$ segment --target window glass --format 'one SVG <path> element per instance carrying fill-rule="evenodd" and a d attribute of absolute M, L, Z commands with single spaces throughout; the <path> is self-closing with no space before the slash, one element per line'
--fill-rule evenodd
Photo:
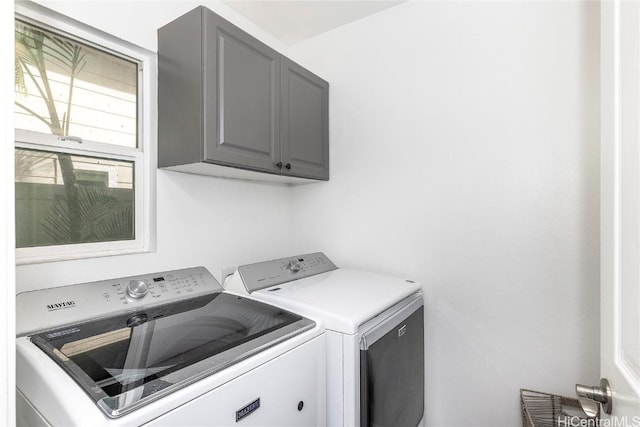
<path fill-rule="evenodd" d="M 19 148 L 15 152 L 16 241 L 18 248 L 134 239 L 134 162 Z"/>
<path fill-rule="evenodd" d="M 138 64 L 134 62 L 16 19 L 15 26 L 15 128 L 62 136 L 73 136 L 87 140 L 129 147 L 137 147 L 137 88 Z"/>
<path fill-rule="evenodd" d="M 123 250 L 144 246 L 145 220 L 138 217 L 143 213 L 145 180 L 142 173 L 146 156 L 142 149 L 141 117 L 142 87 L 143 59 L 137 56 L 140 52 L 125 44 L 121 54 L 119 41 L 79 29 L 83 41 L 76 40 L 73 26 L 65 26 L 67 32 L 55 30 L 57 20 L 32 21 L 24 15 L 15 18 L 15 72 L 14 117 L 16 133 L 15 180 L 16 247 L 23 259 L 31 261 L 89 255 L 108 250 Z"/>

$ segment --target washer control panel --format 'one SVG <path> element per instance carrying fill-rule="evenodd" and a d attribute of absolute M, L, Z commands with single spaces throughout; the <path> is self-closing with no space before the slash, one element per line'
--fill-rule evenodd
<path fill-rule="evenodd" d="M 205 267 L 201 267 L 190 268 L 100 281 L 20 293 L 16 296 L 17 322 L 16 328 L 18 336 L 52 327 L 111 315 L 123 311 L 134 310 L 202 294 L 223 291 L 222 287 Z"/>
<path fill-rule="evenodd" d="M 117 305 L 128 306 L 132 304 L 139 304 L 143 305 L 147 302 L 166 301 L 210 291 L 221 287 L 218 283 L 206 269 L 202 267 L 159 273 L 131 278 L 125 278 L 93 283 L 93 291 L 100 286 L 103 302 L 113 303 Z"/>
<path fill-rule="evenodd" d="M 334 270 L 338 268 L 327 256 L 320 252 L 317 252 L 252 264 L 240 266 L 238 271 L 246 289 L 249 293 L 295 280 L 312 276 Z"/>

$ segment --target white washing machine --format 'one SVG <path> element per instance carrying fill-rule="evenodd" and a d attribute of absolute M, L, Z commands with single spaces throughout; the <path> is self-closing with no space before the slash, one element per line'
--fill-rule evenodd
<path fill-rule="evenodd" d="M 323 324 L 260 301 L 227 293 L 204 267 L 192 268 L 22 293 L 17 296 L 17 424 L 27 426 L 227 426 L 234 425 L 253 426 L 315 426 L 325 424 L 325 337 Z"/>
<path fill-rule="evenodd" d="M 327 331 L 327 424 L 333 426 L 400 426 L 415 427 L 424 423 L 424 311 L 421 287 L 412 281 L 376 274 L 337 268 L 323 253 L 314 253 L 242 266 L 225 281 L 225 290 L 242 295 L 247 295 L 324 323 Z"/>

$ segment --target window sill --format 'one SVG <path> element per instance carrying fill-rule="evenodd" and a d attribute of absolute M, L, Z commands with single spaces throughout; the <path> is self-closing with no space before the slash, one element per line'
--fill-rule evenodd
<path fill-rule="evenodd" d="M 26 248 L 16 249 L 16 265 L 28 265 L 54 262 L 78 260 L 102 257 L 139 254 L 156 252 L 155 243 L 153 246 L 137 248 L 103 249 L 75 251 L 74 252 L 51 254 L 33 254 L 30 248 Z"/>

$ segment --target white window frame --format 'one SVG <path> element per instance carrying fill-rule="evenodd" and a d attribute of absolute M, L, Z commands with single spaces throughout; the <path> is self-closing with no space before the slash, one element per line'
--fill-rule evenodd
<path fill-rule="evenodd" d="M 16 264 L 27 264 L 156 251 L 156 208 L 157 130 L 156 55 L 152 52 L 122 40 L 31 2 L 16 2 L 15 7 L 15 18 L 27 22 L 86 44 L 109 52 L 138 63 L 138 124 L 137 147 L 133 148 L 84 140 L 80 143 L 71 140 L 61 141 L 58 136 L 18 129 L 15 130 L 15 147 L 19 148 L 59 152 L 76 155 L 130 161 L 134 163 L 134 210 L 135 240 L 130 240 L 21 248 L 16 248 Z"/>

